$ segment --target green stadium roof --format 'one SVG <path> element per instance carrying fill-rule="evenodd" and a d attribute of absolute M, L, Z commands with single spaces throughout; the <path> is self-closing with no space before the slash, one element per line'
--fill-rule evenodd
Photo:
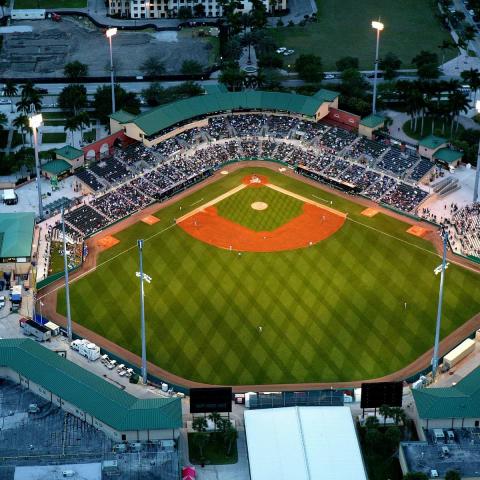
<path fill-rule="evenodd" d="M 463 152 L 458 151 L 447 148 L 442 148 L 437 151 L 436 151 L 434 155 L 434 159 L 439 160 L 446 163 L 451 163 L 455 162 L 459 160 L 463 157 Z"/>
<path fill-rule="evenodd" d="M 130 121 L 136 117 L 132 114 L 123 110 L 120 110 L 110 115 L 110 119 L 111 118 L 121 123 L 126 123 Z"/>
<path fill-rule="evenodd" d="M 35 214 L 31 212 L 23 212 L 21 213 L 0 213 L 0 258 L 31 257 L 32 242 L 35 223 Z"/>
<path fill-rule="evenodd" d="M 98 376 L 86 370 L 30 339 L 1 339 L 0 344 L 0 366 L 11 368 L 18 373 L 89 414 L 118 431 L 155 430 L 180 428 L 182 424 L 181 400 L 177 398 L 138 399 Z"/>
<path fill-rule="evenodd" d="M 381 125 L 385 122 L 385 118 L 381 116 L 372 114 L 364 118 L 360 121 L 360 125 L 370 128 L 375 128 Z"/>
<path fill-rule="evenodd" d="M 447 140 L 443 138 L 432 135 L 429 135 L 419 141 L 419 145 L 429 149 L 434 149 L 438 148 L 447 142 Z"/>
<path fill-rule="evenodd" d="M 70 160 L 75 160 L 84 154 L 83 150 L 81 150 L 69 145 L 65 145 L 64 147 L 55 150 L 56 154 L 61 156 Z"/>
<path fill-rule="evenodd" d="M 46 163 L 46 164 L 42 165 L 41 170 L 45 171 L 54 175 L 58 175 L 70 170 L 73 166 L 66 161 L 62 159 L 57 159 Z"/>
<path fill-rule="evenodd" d="M 171 126 L 191 118 L 217 112 L 236 110 L 262 110 L 285 111 L 313 117 L 325 100 L 319 98 L 287 93 L 255 91 L 242 92 L 211 94 L 198 96 L 157 107 L 136 117 L 132 121 L 148 136 L 152 135 Z"/>
<path fill-rule="evenodd" d="M 229 92 L 226 86 L 220 83 L 216 83 L 218 84 L 214 84 L 202 85 L 202 87 L 207 94 L 212 94 L 225 93 Z"/>
<path fill-rule="evenodd" d="M 318 99 L 323 101 L 330 102 L 334 101 L 340 94 L 339 93 L 339 92 L 321 88 L 323 89 L 318 90 L 313 96 Z"/>
<path fill-rule="evenodd" d="M 477 368 L 454 386 L 447 388 L 425 388 L 413 390 L 413 395 L 420 418 L 425 419 L 475 418 L 480 418 L 480 368 Z"/>

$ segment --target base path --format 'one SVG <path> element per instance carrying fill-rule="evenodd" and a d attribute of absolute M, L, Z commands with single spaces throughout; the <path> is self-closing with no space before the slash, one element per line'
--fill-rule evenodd
<path fill-rule="evenodd" d="M 247 176 L 242 184 L 196 209 L 177 220 L 178 226 L 191 236 L 205 243 L 224 249 L 236 251 L 261 252 L 275 252 L 309 247 L 329 237 L 342 227 L 346 218 L 346 214 L 320 204 L 309 199 L 267 182 L 266 176 Z M 291 196 L 303 202 L 303 211 L 299 216 L 294 218 L 272 231 L 255 231 L 218 215 L 215 204 L 245 188 L 254 188 L 264 185 L 283 194 Z M 258 210 L 264 209 L 258 206 Z"/>

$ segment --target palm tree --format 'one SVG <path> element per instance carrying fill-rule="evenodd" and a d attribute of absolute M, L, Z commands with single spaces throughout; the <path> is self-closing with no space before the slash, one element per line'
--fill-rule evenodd
<path fill-rule="evenodd" d="M 466 49 L 467 45 L 467 44 L 463 38 L 459 38 L 455 45 L 460 51 L 460 53 L 457 57 L 456 68 L 457 70 L 459 68 L 459 64 L 460 58 L 462 52 L 461 51 Z"/>
<path fill-rule="evenodd" d="M 29 128 L 29 120 L 27 115 L 21 114 L 20 113 L 12 122 L 12 126 L 20 131 L 22 136 L 22 145 L 24 146 L 26 142 L 25 141 L 25 133 L 28 132 Z"/>
<path fill-rule="evenodd" d="M 466 46 L 467 52 L 471 41 L 475 38 L 476 34 L 476 30 L 475 29 L 472 25 L 469 25 L 465 27 L 463 34 L 463 38 L 466 43 Z"/>
<path fill-rule="evenodd" d="M 450 49 L 454 47 L 454 45 L 451 41 L 445 40 L 437 47 L 441 50 L 442 54 L 442 67 L 445 62 L 445 52 Z"/>
<path fill-rule="evenodd" d="M 474 68 L 461 72 L 461 76 L 464 81 L 467 82 L 470 88 L 474 93 L 473 105 L 475 106 L 476 102 L 477 95 L 477 91 L 480 87 L 480 73 L 478 69 L 473 69 Z"/>
<path fill-rule="evenodd" d="M 74 132 L 79 129 L 79 123 L 77 119 L 77 117 L 70 117 L 66 119 L 66 120 L 64 128 L 65 131 L 70 131 L 71 135 L 71 143 L 73 147 L 74 145 Z"/>
<path fill-rule="evenodd" d="M 405 422 L 407 417 L 404 411 L 401 407 L 392 407 L 391 410 L 391 416 L 394 420 L 397 425 L 401 420 L 401 422 Z"/>
<path fill-rule="evenodd" d="M 74 118 L 75 118 L 77 122 L 77 126 L 80 131 L 81 138 L 81 142 L 83 142 L 83 129 L 89 126 L 90 124 L 90 118 L 88 112 L 84 111 L 81 111 L 81 112 L 77 114 Z"/>
<path fill-rule="evenodd" d="M 467 113 L 470 106 L 469 98 L 463 93 L 459 91 L 454 91 L 449 96 L 448 103 L 452 114 L 451 133 L 453 136 L 453 131 L 454 121 L 456 117 L 457 122 L 455 131 L 458 129 L 459 120 L 459 116 L 461 112 Z"/>
<path fill-rule="evenodd" d="M 192 429 L 197 432 L 206 432 L 207 426 L 208 426 L 205 417 L 195 417 L 192 422 Z"/>
<path fill-rule="evenodd" d="M 208 415 L 208 419 L 212 421 L 214 425 L 214 429 L 215 433 L 217 431 L 217 427 L 220 421 L 221 417 L 219 413 L 217 412 L 213 412 Z"/>
<path fill-rule="evenodd" d="M 205 458 L 204 453 L 204 449 L 207 444 L 209 440 L 209 436 L 207 433 L 203 432 L 199 432 L 194 434 L 192 438 L 198 449 L 200 457 L 200 459 L 203 465 L 203 463 Z"/>
<path fill-rule="evenodd" d="M 5 113 L 0 113 L 0 129 L 3 129 L 8 123 L 8 119 Z"/>
<path fill-rule="evenodd" d="M 34 86 L 33 82 L 29 80 L 24 84 L 21 85 L 21 94 L 22 98 L 29 98 L 36 93 L 37 93 L 37 91 Z"/>
<path fill-rule="evenodd" d="M 2 13 L 2 17 L 4 17 L 4 8 L 5 8 L 7 4 L 7 0 L 0 0 L 0 6 Z"/>
<path fill-rule="evenodd" d="M 381 415 L 382 415 L 384 420 L 383 425 L 385 427 L 387 419 L 391 417 L 392 417 L 392 408 L 388 405 L 381 405 L 379 409 L 380 416 Z"/>
<path fill-rule="evenodd" d="M 230 422 L 229 421 L 223 433 L 224 442 L 225 442 L 227 448 L 226 451 L 226 455 L 230 457 L 231 451 L 235 441 L 237 440 L 238 434 L 237 430 L 232 426 Z"/>
<path fill-rule="evenodd" d="M 3 89 L 3 95 L 6 97 L 11 98 L 11 113 L 13 113 L 13 97 L 17 96 L 18 92 L 18 90 L 16 84 L 11 80 L 7 80 Z"/>
<path fill-rule="evenodd" d="M 16 103 L 16 108 L 17 112 L 21 112 L 26 115 L 29 113 L 30 113 L 30 103 L 28 99 L 23 97 L 17 102 Z"/>

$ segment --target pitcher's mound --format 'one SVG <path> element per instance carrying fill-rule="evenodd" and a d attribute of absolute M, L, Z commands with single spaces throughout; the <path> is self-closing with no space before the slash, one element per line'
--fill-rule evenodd
<path fill-rule="evenodd" d="M 105 250 L 112 247 L 117 244 L 121 242 L 119 240 L 113 236 L 109 235 L 106 236 L 98 240 L 98 246 L 104 250 Z"/>
<path fill-rule="evenodd" d="M 153 225 L 158 222 L 160 221 L 157 217 L 150 215 L 147 216 L 142 218 L 141 221 L 149 225 Z"/>
<path fill-rule="evenodd" d="M 361 214 L 370 218 L 374 216 L 379 213 L 379 211 L 373 208 L 367 208 L 361 212 Z"/>
<path fill-rule="evenodd" d="M 264 202 L 254 202 L 251 204 L 251 208 L 255 210 L 265 210 L 268 208 L 268 204 Z"/>
<path fill-rule="evenodd" d="M 420 237 L 424 237 L 429 231 L 429 230 L 419 226 L 415 225 L 414 225 L 407 230 L 407 233 L 409 233 L 415 236 Z"/>

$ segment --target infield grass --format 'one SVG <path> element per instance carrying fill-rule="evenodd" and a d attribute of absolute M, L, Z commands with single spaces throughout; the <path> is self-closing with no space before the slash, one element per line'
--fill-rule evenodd
<path fill-rule="evenodd" d="M 302 214 L 302 202 L 290 196 L 283 194 L 264 186 L 254 188 L 246 188 L 223 200 L 216 205 L 218 214 L 223 217 L 257 232 L 268 231 L 272 231 L 286 223 L 290 220 Z M 254 210 L 251 205 L 256 202 L 262 202 L 267 204 L 266 210 Z"/>
<path fill-rule="evenodd" d="M 437 53 L 441 61 L 441 53 L 438 48 L 442 41 L 451 39 L 449 33 L 442 25 L 436 16 L 437 10 L 433 0 L 360 0 L 317 0 L 318 14 L 318 21 L 304 26 L 282 27 L 269 30 L 279 46 L 295 50 L 295 54 L 285 58 L 284 64 L 293 65 L 298 55 L 306 53 L 320 56 L 323 61 L 323 66 L 326 71 L 337 70 L 335 63 L 342 57 L 351 56 L 359 58 L 360 69 L 373 70 L 375 54 L 375 35 L 370 22 L 380 17 L 385 26 L 381 36 L 380 53 L 381 58 L 388 52 L 394 52 L 403 62 L 402 68 L 410 68 L 412 59 L 423 49 Z M 454 50 L 447 52 L 446 60 L 454 57 Z"/>
<path fill-rule="evenodd" d="M 373 378 L 394 372 L 413 361 L 433 345 L 439 278 L 432 273 L 440 261 L 431 243 L 406 233 L 408 225 L 382 213 L 368 219 L 360 214 L 364 207 L 342 198 L 267 169 L 249 168 L 235 172 L 158 212 L 159 222 L 151 227 L 141 222 L 115 235 L 121 242 L 100 255 L 96 270 L 71 285 L 72 319 L 139 355 L 140 348 L 138 267 L 137 239 L 144 238 L 144 270 L 153 279 L 145 291 L 148 359 L 159 366 L 188 379 L 221 384 L 242 384 L 345 381 Z M 334 208 L 349 214 L 344 226 L 331 237 L 309 248 L 271 253 L 232 252 L 211 246 L 192 238 L 174 223 L 174 218 L 196 208 L 239 185 L 243 176 L 254 173 L 266 175 L 271 183 L 317 201 L 321 198 Z M 480 311 L 480 283 L 478 274 L 451 264 L 446 277 L 442 338 Z M 58 297 L 59 311 L 65 315 L 65 296 L 62 290 Z M 258 213 L 250 208 L 247 200 L 245 209 L 252 217 Z M 228 215 L 236 215 L 234 204 Z M 275 195 L 274 203 L 283 200 Z"/>

